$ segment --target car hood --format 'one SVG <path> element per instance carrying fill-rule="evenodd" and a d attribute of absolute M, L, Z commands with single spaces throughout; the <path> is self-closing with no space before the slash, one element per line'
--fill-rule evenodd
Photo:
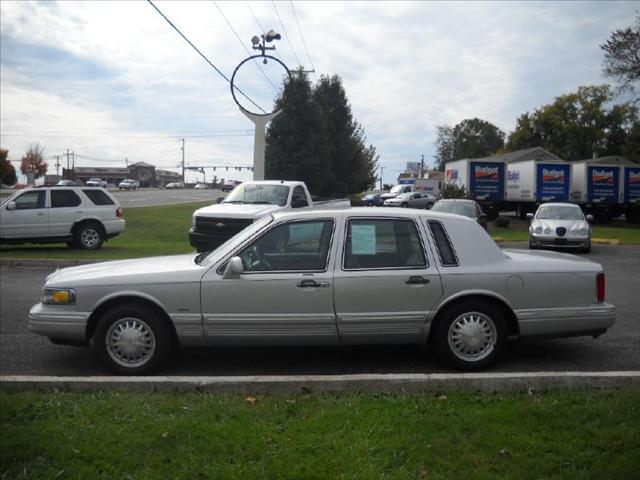
<path fill-rule="evenodd" d="M 127 285 L 173 283 L 198 282 L 209 267 L 195 264 L 196 253 L 180 255 L 144 258 L 142 259 L 124 260 L 104 262 L 66 268 L 58 270 L 48 277 L 45 284 L 48 287 L 80 287 L 114 285 L 123 286 Z"/>
<path fill-rule="evenodd" d="M 281 210 L 285 208 L 277 205 L 259 204 L 243 204 L 222 203 L 201 208 L 194 212 L 193 216 L 200 216 L 218 218 L 239 218 L 256 219 L 267 215 L 275 211 Z"/>
<path fill-rule="evenodd" d="M 503 249 L 503 252 L 509 261 L 514 263 L 514 271 L 525 272 L 599 272 L 603 271 L 602 266 L 598 263 L 576 255 L 558 252 L 542 250 L 531 250 Z"/>
<path fill-rule="evenodd" d="M 543 229 L 548 228 L 554 231 L 558 227 L 564 227 L 569 231 L 582 228 L 589 229 L 589 224 L 584 220 L 553 220 L 537 219 L 533 219 L 531 225 L 535 228 L 539 226 L 543 228 Z"/>
<path fill-rule="evenodd" d="M 383 200 L 392 199 L 390 198 L 394 198 L 399 194 L 391 193 L 384 193 L 386 194 L 381 194 L 380 197 Z"/>

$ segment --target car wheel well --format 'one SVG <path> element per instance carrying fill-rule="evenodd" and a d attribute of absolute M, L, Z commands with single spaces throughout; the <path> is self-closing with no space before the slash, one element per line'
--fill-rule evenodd
<path fill-rule="evenodd" d="M 71 233 L 75 235 L 76 231 L 82 226 L 88 224 L 96 224 L 100 229 L 102 234 L 105 235 L 106 231 L 104 226 L 100 220 L 96 219 L 84 219 L 82 220 L 77 222 L 73 224 L 71 231 Z"/>
<path fill-rule="evenodd" d="M 445 314 L 448 310 L 458 305 L 462 302 L 469 302 L 492 305 L 497 308 L 503 313 L 507 328 L 507 337 L 519 336 L 519 329 L 517 317 L 511 308 L 503 301 L 495 297 L 489 295 L 473 294 L 459 297 L 447 303 L 439 309 L 431 323 L 428 342 L 431 342 L 431 337 L 434 327 L 437 323 Z"/>
<path fill-rule="evenodd" d="M 101 317 L 110 309 L 115 306 L 119 306 L 125 304 L 130 304 L 142 306 L 150 309 L 155 312 L 169 325 L 171 333 L 171 339 L 174 346 L 179 344 L 176 331 L 174 325 L 166 311 L 156 303 L 148 299 L 132 295 L 126 295 L 110 299 L 97 307 L 91 314 L 88 320 L 85 335 L 88 342 L 93 337 L 98 323 Z"/>

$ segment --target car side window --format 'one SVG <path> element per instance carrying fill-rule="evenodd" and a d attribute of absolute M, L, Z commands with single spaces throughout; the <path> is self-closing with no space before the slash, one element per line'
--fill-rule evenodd
<path fill-rule="evenodd" d="M 98 190 L 84 189 L 83 192 L 92 202 L 94 204 L 99 206 L 108 205 L 114 205 L 113 201 L 104 191 Z"/>
<path fill-rule="evenodd" d="M 51 190 L 51 207 L 54 208 L 75 207 L 81 205 L 81 200 L 75 192 L 71 190 Z"/>
<path fill-rule="evenodd" d="M 305 207 L 309 205 L 307 199 L 303 186 L 296 186 L 293 191 L 292 198 L 292 207 L 295 208 Z"/>
<path fill-rule="evenodd" d="M 398 219 L 351 219 L 348 224 L 343 269 L 412 268 L 423 268 L 427 266 L 426 258 L 416 225 L 412 220 Z"/>
<path fill-rule="evenodd" d="M 452 245 L 442 223 L 431 219 L 428 223 L 436 245 L 442 266 L 458 266 L 459 263 Z"/>
<path fill-rule="evenodd" d="M 16 210 L 40 209 L 45 207 L 45 191 L 30 191 L 24 193 L 18 197 L 14 201 L 16 206 Z"/>
<path fill-rule="evenodd" d="M 293 271 L 322 271 L 326 269 L 328 255 L 333 229 L 334 220 L 318 220 L 316 221 L 293 222 L 276 226 L 243 250 L 239 255 L 243 262 L 244 272 Z"/>

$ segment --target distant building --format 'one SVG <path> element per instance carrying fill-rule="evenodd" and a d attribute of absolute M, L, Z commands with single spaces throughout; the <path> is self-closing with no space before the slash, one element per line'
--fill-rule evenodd
<path fill-rule="evenodd" d="M 104 180 L 111 184 L 116 185 L 126 178 L 130 178 L 139 181 L 141 187 L 162 187 L 168 183 L 172 182 L 181 181 L 181 175 L 176 172 L 158 169 L 154 166 L 145 162 L 139 162 L 128 165 L 126 168 L 112 167 L 77 167 L 74 169 L 63 169 L 63 178 L 84 183 L 90 179 L 96 177 Z"/>

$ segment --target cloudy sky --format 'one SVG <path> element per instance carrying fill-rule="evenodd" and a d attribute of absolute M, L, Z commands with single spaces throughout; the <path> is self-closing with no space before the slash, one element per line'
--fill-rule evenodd
<path fill-rule="evenodd" d="M 250 38 L 264 29 L 274 29 L 284 36 L 277 44 L 277 54 L 289 68 L 315 68 L 313 82 L 322 74 L 341 75 L 355 117 L 364 126 L 368 141 L 376 146 L 385 169 L 384 181 L 391 183 L 408 161 L 417 161 L 423 153 L 428 165 L 432 165 L 436 124 L 455 124 L 465 118 L 480 117 L 510 132 L 518 116 L 580 86 L 606 82 L 601 72 L 602 55 L 599 47 L 614 29 L 632 25 L 637 3 L 633 2 L 284 2 L 159 2 L 155 4 L 228 78 L 250 50 Z M 161 168 L 176 169 L 181 158 L 180 139 L 185 138 L 187 165 L 252 165 L 254 125 L 239 112 L 227 83 L 145 1 L 103 2 L 36 2 L 0 1 L 1 34 L 0 143 L 17 161 L 32 142 L 43 145 L 53 174 L 56 155 L 75 150 L 77 166 L 124 166 L 125 162 L 146 161 Z M 268 110 L 281 83 L 281 72 L 273 61 L 264 66 L 250 63 L 238 73 L 241 88 L 258 104 Z M 219 177 L 249 179 L 249 171 L 217 171 Z"/>

